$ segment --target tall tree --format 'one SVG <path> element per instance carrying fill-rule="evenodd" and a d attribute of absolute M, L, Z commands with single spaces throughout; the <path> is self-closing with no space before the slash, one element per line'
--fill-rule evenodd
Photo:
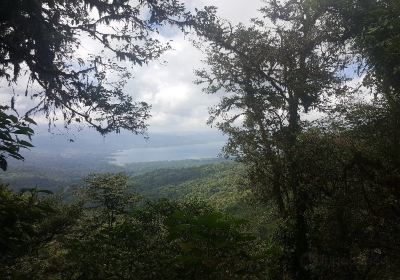
<path fill-rule="evenodd" d="M 292 0 L 283 2 L 271 1 L 261 10 L 262 18 L 253 20 L 250 27 L 239 25 L 235 27 L 221 20 L 216 16 L 215 9 L 210 7 L 197 15 L 196 31 L 206 39 L 209 70 L 198 70 L 199 82 L 206 85 L 205 91 L 209 93 L 224 92 L 221 103 L 212 110 L 210 122 L 215 124 L 225 133 L 230 136 L 226 151 L 249 165 L 254 183 L 266 197 L 273 197 L 281 216 L 286 219 L 292 227 L 288 236 L 287 250 L 290 254 L 288 269 L 293 279 L 310 279 L 308 254 L 309 254 L 308 226 L 306 220 L 306 214 L 312 207 L 307 188 L 302 181 L 300 170 L 302 166 L 299 155 L 299 137 L 305 126 L 303 118 L 309 110 L 324 111 L 329 96 L 342 93 L 344 78 L 339 73 L 346 67 L 345 44 L 340 40 L 344 35 L 345 29 L 341 27 L 337 14 L 329 12 L 325 2 L 312 0 L 296 1 Z"/>
<path fill-rule="evenodd" d="M 64 120 L 65 125 L 84 122 L 102 134 L 125 129 L 134 133 L 143 133 L 146 128 L 146 121 L 149 116 L 149 105 L 143 102 L 135 102 L 131 96 L 123 91 L 127 79 L 131 77 L 126 61 L 139 65 L 145 64 L 161 55 L 170 46 L 161 42 L 154 36 L 162 25 L 175 24 L 182 27 L 185 23 L 185 15 L 184 5 L 175 0 L 154 1 L 150 0 L 120 0 L 116 1 L 98 0 L 6 0 L 0 2 L 0 78 L 3 85 L 22 84 L 27 77 L 25 96 L 29 96 L 36 104 L 19 118 L 22 113 L 17 111 L 18 107 L 15 96 L 11 98 L 10 104 L 1 106 L 0 133 L 0 168 L 5 170 L 7 166 L 6 158 L 10 156 L 21 159 L 19 148 L 30 146 L 25 142 L 20 141 L 21 136 L 31 136 L 33 131 L 27 127 L 34 122 L 29 116 L 38 112 L 43 113 L 52 124 L 60 118 Z M 85 57 L 79 57 L 78 50 L 82 47 L 87 47 L 89 54 Z M 84 45 L 83 40 L 90 40 L 90 46 Z M 93 47 L 99 52 L 92 51 Z"/>

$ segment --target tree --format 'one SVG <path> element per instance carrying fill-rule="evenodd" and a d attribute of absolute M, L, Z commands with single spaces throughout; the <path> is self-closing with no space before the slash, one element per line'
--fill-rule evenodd
<path fill-rule="evenodd" d="M 308 255 L 310 251 L 308 234 L 309 230 L 306 218 L 307 212 L 311 210 L 311 199 L 301 174 L 302 165 L 298 153 L 300 146 L 299 137 L 306 128 L 305 122 L 300 118 L 310 110 L 324 111 L 329 96 L 342 93 L 344 78 L 339 74 L 346 66 L 345 45 L 342 40 L 345 30 L 341 26 L 337 13 L 329 11 L 328 6 L 324 1 L 269 1 L 266 7 L 261 10 L 263 18 L 253 20 L 251 27 L 240 25 L 235 27 L 217 18 L 214 8 L 208 8 L 197 15 L 196 32 L 205 39 L 209 46 L 207 50 L 209 70 L 198 70 L 199 82 L 206 85 L 205 91 L 209 93 L 225 92 L 219 105 L 212 109 L 210 121 L 230 137 L 225 151 L 249 165 L 253 183 L 263 193 L 265 198 L 273 197 L 282 218 L 290 223 L 286 248 L 289 253 L 288 268 L 293 279 L 310 279 L 309 262 Z"/>
<path fill-rule="evenodd" d="M 197 30 L 207 41 L 209 71 L 199 71 L 199 83 L 205 83 L 207 93 L 223 92 L 221 104 L 212 109 L 210 123 L 214 124 L 231 137 L 224 151 L 246 163 L 249 169 L 250 185 L 265 202 L 270 203 L 272 198 L 280 216 L 279 226 L 274 235 L 274 242 L 283 247 L 284 256 L 279 277 L 294 279 L 391 279 L 398 276 L 399 259 L 395 252 L 398 251 L 400 231 L 399 225 L 399 149 L 397 69 L 398 65 L 396 47 L 398 43 L 398 1 L 270 1 L 263 10 L 264 20 L 255 19 L 250 27 L 239 26 L 233 27 L 217 18 L 214 10 L 210 8 L 199 14 Z M 348 92 L 344 105 L 337 98 L 331 108 L 327 95 L 346 93 L 341 73 L 350 60 L 355 61 L 361 54 L 361 67 L 366 65 L 368 72 L 365 82 L 372 90 L 373 101 L 358 101 Z M 305 121 L 308 108 L 328 113 L 329 117 L 313 121 Z M 349 53 L 349 61 L 344 53 Z"/>
<path fill-rule="evenodd" d="M 11 156 L 21 160 L 19 149 L 29 147 L 28 142 L 21 142 L 18 136 L 31 136 L 33 131 L 25 126 L 33 123 L 29 116 L 35 113 L 43 113 L 51 124 L 63 119 L 65 125 L 84 122 L 95 129 L 103 135 L 114 131 L 118 132 L 123 129 L 136 133 L 143 133 L 147 127 L 145 122 L 149 116 L 149 105 L 143 102 L 135 102 L 131 96 L 123 91 L 126 82 L 131 76 L 124 60 L 140 66 L 158 58 L 170 45 L 159 42 L 154 36 L 162 25 L 168 24 L 185 25 L 186 14 L 183 5 L 176 0 L 155 1 L 149 0 L 120 0 L 116 1 L 96 0 L 75 0 L 71 1 L 59 0 L 4 0 L 0 4 L 0 78 L 4 85 L 21 84 L 27 77 L 25 96 L 29 96 L 36 104 L 21 117 L 15 96 L 11 99 L 10 105 L 0 107 L 2 116 L 0 130 L 1 151 L 0 155 L 1 169 L 6 170 L 6 157 Z M 95 48 L 99 48 L 99 52 L 91 52 L 85 57 L 80 57 L 77 51 L 83 44 L 82 39 L 90 39 Z"/>
<path fill-rule="evenodd" d="M 105 223 L 110 229 L 117 221 L 118 216 L 122 214 L 132 207 L 138 198 L 136 194 L 129 193 L 128 186 L 128 176 L 123 173 L 111 174 L 113 173 L 106 173 L 104 174 L 90 174 L 85 180 L 86 185 L 79 189 L 78 193 L 83 198 L 83 202 L 88 205 L 89 208 L 99 209 L 99 213 L 103 213 L 100 217 L 100 222 Z"/>

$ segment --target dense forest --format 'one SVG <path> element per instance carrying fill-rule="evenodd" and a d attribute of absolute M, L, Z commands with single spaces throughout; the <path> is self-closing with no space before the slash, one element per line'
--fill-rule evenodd
<path fill-rule="evenodd" d="M 0 4 L 0 80 L 7 85 L 22 83 L 26 88 L 25 95 L 36 104 L 23 113 L 16 97 L 0 106 L 0 167 L 4 172 L 0 193 L 0 279 L 265 279 L 300 280 L 323 279 L 395 280 L 400 278 L 400 0 L 265 0 L 257 18 L 249 19 L 249 24 L 233 24 L 219 16 L 217 6 L 191 8 L 188 1 L 166 0 L 2 0 Z M 205 67 L 196 71 L 196 83 L 207 94 L 220 96 L 220 102 L 210 109 L 209 123 L 229 138 L 222 153 L 231 160 L 185 161 L 133 164 L 122 167 L 94 158 L 98 165 L 97 172 L 89 174 L 83 163 L 67 162 L 68 169 L 50 162 L 9 168 L 11 160 L 22 161 L 27 148 L 35 149 L 32 144 L 38 114 L 45 117 L 50 126 L 85 124 L 103 135 L 124 130 L 137 134 L 145 134 L 152 104 L 136 101 L 123 89 L 132 75 L 128 64 L 141 66 L 161 57 L 172 46 L 156 37 L 166 26 L 180 30 L 205 56 Z M 95 41 L 102 51 L 85 62 L 74 55 L 84 37 Z"/>

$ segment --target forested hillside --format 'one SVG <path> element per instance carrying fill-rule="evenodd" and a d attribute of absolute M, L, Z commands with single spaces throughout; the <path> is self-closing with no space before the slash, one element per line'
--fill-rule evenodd
<path fill-rule="evenodd" d="M 210 198 L 206 195 L 217 187 L 217 190 L 222 190 L 228 186 L 233 191 L 235 187 L 240 186 L 240 182 L 234 183 L 242 178 L 242 186 L 245 183 L 243 177 L 245 173 L 243 169 L 240 165 L 232 163 L 222 163 L 220 164 L 215 164 L 198 166 L 186 168 L 180 168 L 160 169 L 137 176 L 131 178 L 135 190 L 147 197 L 155 199 L 162 198 L 181 199 L 198 190 L 198 194 L 204 193 L 205 197 Z M 209 191 L 197 189 L 201 185 L 206 185 L 211 188 Z"/>
<path fill-rule="evenodd" d="M 136 192 L 146 198 L 154 200 L 161 199 L 167 199 L 178 202 L 187 201 L 202 201 L 219 210 L 236 216 L 250 220 L 255 223 L 259 222 L 270 213 L 271 210 L 259 203 L 250 190 L 250 183 L 246 176 L 245 166 L 235 163 L 219 163 L 217 164 L 205 165 L 187 168 L 167 169 L 156 170 L 142 175 L 131 177 L 130 182 Z"/>
<path fill-rule="evenodd" d="M 108 158 L 103 155 L 98 155 L 68 158 L 61 158 L 38 155 L 27 163 L 19 162 L 12 162 L 8 172 L 2 175 L 3 182 L 8 183 L 16 190 L 23 188 L 31 188 L 38 186 L 56 192 L 62 191 L 64 187 L 82 183 L 82 179 L 91 173 L 124 172 L 130 176 L 134 176 L 161 169 L 176 169 L 194 166 L 193 167 L 220 162 L 225 162 L 225 160 L 216 158 L 212 159 L 167 161 L 143 162 L 131 163 L 123 165 L 115 165 Z"/>

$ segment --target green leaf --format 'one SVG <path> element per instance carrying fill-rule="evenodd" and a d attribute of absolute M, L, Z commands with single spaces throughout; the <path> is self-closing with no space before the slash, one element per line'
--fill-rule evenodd
<path fill-rule="evenodd" d="M 18 123 L 18 118 L 12 115 L 8 115 L 8 120 L 9 118 L 12 122 L 17 123 Z"/>
<path fill-rule="evenodd" d="M 19 144 L 23 146 L 30 147 L 34 147 L 32 144 L 26 141 L 22 140 L 21 140 L 17 142 L 19 143 Z"/>
<path fill-rule="evenodd" d="M 24 128 L 20 128 L 22 129 L 19 129 L 13 132 L 16 134 L 26 135 L 30 135 L 31 133 L 30 131 Z"/>
<path fill-rule="evenodd" d="M 37 125 L 37 123 L 32 119 L 27 116 L 25 116 L 24 120 L 32 124 Z"/>

